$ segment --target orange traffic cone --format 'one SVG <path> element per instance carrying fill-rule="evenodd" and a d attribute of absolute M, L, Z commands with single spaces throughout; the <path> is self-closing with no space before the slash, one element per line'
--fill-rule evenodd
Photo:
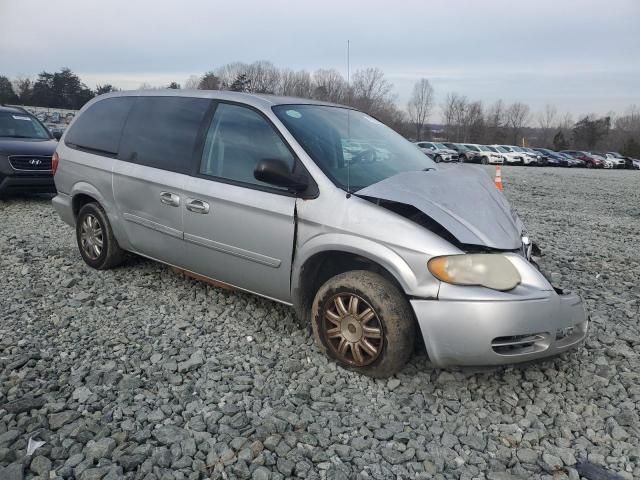
<path fill-rule="evenodd" d="M 501 170 L 501 166 L 497 164 L 496 168 L 495 183 L 496 188 L 501 191 L 504 191 L 502 179 Z"/>

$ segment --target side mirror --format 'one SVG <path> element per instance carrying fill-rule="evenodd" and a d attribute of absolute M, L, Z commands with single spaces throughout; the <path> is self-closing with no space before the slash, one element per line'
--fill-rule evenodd
<path fill-rule="evenodd" d="M 62 132 L 58 130 L 55 131 L 51 133 L 56 140 L 60 140 L 61 136 L 62 136 Z"/>
<path fill-rule="evenodd" d="M 284 187 L 299 193 L 304 191 L 308 188 L 309 184 L 308 178 L 303 175 L 296 175 L 290 172 L 289 168 L 283 160 L 277 159 L 264 159 L 259 161 L 254 170 L 254 177 L 259 181 L 281 187 Z"/>

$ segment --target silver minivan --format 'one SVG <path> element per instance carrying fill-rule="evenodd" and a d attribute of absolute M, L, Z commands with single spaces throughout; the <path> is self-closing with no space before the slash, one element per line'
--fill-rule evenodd
<path fill-rule="evenodd" d="M 531 257 L 532 246 L 516 213 L 481 168 L 467 165 L 439 166 L 408 141 L 372 117 L 351 108 L 308 100 L 219 91 L 186 91 L 114 92 L 94 99 L 83 108 L 61 140 L 53 159 L 57 192 L 53 204 L 64 221 L 75 227 L 79 251 L 87 264 L 99 270 L 115 267 L 128 251 L 294 307 L 300 322 L 311 327 L 318 348 L 344 366 L 371 376 L 388 376 L 401 369 L 412 353 L 420 337 L 434 366 L 507 364 L 545 357 L 567 351 L 586 337 L 588 320 L 580 297 L 553 288 Z"/>

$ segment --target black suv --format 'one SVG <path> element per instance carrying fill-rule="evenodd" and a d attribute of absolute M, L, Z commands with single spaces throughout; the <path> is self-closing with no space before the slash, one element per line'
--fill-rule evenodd
<path fill-rule="evenodd" d="M 35 117 L 25 110 L 19 107 L 0 106 L 0 196 L 19 191 L 38 192 L 55 192 L 52 169 L 52 157 L 57 145 L 57 141 L 45 126 Z"/>

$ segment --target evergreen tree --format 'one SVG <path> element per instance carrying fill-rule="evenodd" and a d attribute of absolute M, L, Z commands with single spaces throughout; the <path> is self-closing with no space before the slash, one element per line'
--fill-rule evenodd
<path fill-rule="evenodd" d="M 553 140 L 554 149 L 557 151 L 564 150 L 568 149 L 569 147 L 565 137 L 562 131 L 558 131 L 554 137 Z"/>
<path fill-rule="evenodd" d="M 14 104 L 19 103 L 19 99 L 15 92 L 11 83 L 9 79 L 4 76 L 0 76 L 0 104 Z"/>
<path fill-rule="evenodd" d="M 246 74 L 242 73 L 235 78 L 229 89 L 232 91 L 241 92 L 246 92 L 250 90 L 250 80 L 248 79 Z"/>

